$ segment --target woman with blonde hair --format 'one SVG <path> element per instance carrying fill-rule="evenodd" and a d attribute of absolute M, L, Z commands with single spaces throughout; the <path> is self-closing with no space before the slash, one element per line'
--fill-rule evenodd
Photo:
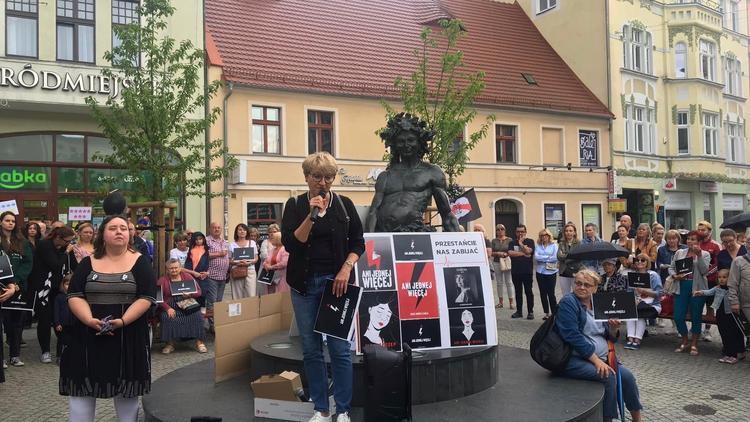
<path fill-rule="evenodd" d="M 507 235 L 506 227 L 502 224 L 496 225 L 496 237 L 491 241 L 492 257 L 492 263 L 494 270 L 498 301 L 497 308 L 503 308 L 503 284 L 505 287 L 508 298 L 510 309 L 515 309 L 514 304 L 514 298 L 515 294 L 511 274 L 511 261 L 508 252 L 513 239 Z"/>
<path fill-rule="evenodd" d="M 559 264 L 559 277 L 562 295 L 571 292 L 573 288 L 574 277 L 573 266 L 568 266 L 565 260 L 569 251 L 580 243 L 577 234 L 576 225 L 571 222 L 565 225 L 562 232 L 563 236 L 558 244 L 558 251 L 557 256 Z"/>
<path fill-rule="evenodd" d="M 552 233 L 547 229 L 542 229 L 539 233 L 539 235 L 534 253 L 534 257 L 537 263 L 536 274 L 540 292 L 542 305 L 545 315 L 542 319 L 547 320 L 552 313 L 556 312 L 557 304 L 555 294 L 556 281 L 558 270 L 558 245 L 554 243 Z"/>
<path fill-rule="evenodd" d="M 92 224 L 88 222 L 83 222 L 76 227 L 76 242 L 73 246 L 73 253 L 76 261 L 80 263 L 82 259 L 93 254 L 94 250 L 93 240 L 94 238 L 94 229 Z"/>
<path fill-rule="evenodd" d="M 330 421 L 328 370 L 324 360 L 322 335 L 314 331 L 315 320 L 324 290 L 329 288 L 336 297 L 342 296 L 355 278 L 354 265 L 365 249 L 362 224 L 352 200 L 333 191 L 332 186 L 339 170 L 335 158 L 328 153 L 320 152 L 308 156 L 302 163 L 304 179 L 308 187 L 307 191 L 288 200 L 285 206 L 282 221 L 282 242 L 289 254 L 287 269 L 287 282 L 292 290 L 291 299 L 302 343 L 304 364 L 311 400 L 314 404 L 314 414 L 310 421 Z M 349 341 L 328 336 L 326 342 L 329 353 L 337 422 L 349 422 L 353 389 L 353 368 Z"/>

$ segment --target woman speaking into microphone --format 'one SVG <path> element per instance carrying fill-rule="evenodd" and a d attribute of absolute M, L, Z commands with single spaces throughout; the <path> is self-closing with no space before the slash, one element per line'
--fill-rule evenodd
<path fill-rule="evenodd" d="M 363 228 L 353 203 L 350 199 L 330 191 L 338 170 L 336 160 L 327 152 L 319 152 L 308 156 L 302 163 L 303 172 L 309 191 L 301 195 L 289 199 L 285 205 L 282 222 L 282 242 L 289 254 L 287 270 L 287 282 L 292 289 L 291 298 L 303 346 L 304 365 L 310 396 L 314 404 L 315 412 L 309 422 L 328 422 L 332 420 L 329 410 L 327 369 L 323 356 L 323 344 L 321 335 L 313 331 L 321 298 L 329 280 L 333 280 L 332 287 L 334 295 L 340 296 L 346 292 L 348 283 L 354 283 L 354 264 L 364 250 Z M 348 413 L 351 408 L 353 372 L 349 342 L 328 336 L 327 340 L 334 386 L 334 396 L 338 422 L 351 422 Z"/>

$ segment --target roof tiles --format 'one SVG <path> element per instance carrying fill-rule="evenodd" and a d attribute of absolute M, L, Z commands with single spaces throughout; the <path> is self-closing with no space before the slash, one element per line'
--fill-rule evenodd
<path fill-rule="evenodd" d="M 418 63 L 412 52 L 421 46 L 419 35 L 423 25 L 451 16 L 462 20 L 467 32 L 457 46 L 464 52 L 465 72 L 485 71 L 486 87 L 475 103 L 482 105 L 542 109 L 612 117 L 611 113 L 577 77 L 546 41 L 519 5 L 479 0 L 206 0 L 206 24 L 218 49 L 225 79 L 236 83 L 263 88 L 277 88 L 357 96 L 398 98 L 398 92 L 394 85 L 396 77 L 409 77 Z M 520 73 L 531 73 L 538 85 L 529 85 Z"/>

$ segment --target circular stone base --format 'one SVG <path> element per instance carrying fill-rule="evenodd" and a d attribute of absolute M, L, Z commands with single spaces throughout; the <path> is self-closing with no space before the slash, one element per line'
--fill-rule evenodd
<path fill-rule="evenodd" d="M 413 351 L 412 376 L 412 401 L 414 405 L 455 399 L 480 392 L 495 385 L 498 379 L 497 346 L 422 351 Z M 257 338 L 251 344 L 252 354 L 251 375 L 254 379 L 266 374 L 277 373 L 288 370 L 300 373 L 303 385 L 307 385 L 303 364 L 301 337 L 289 337 L 287 331 L 268 334 Z M 354 378 L 352 406 L 363 406 L 366 395 L 365 383 L 356 380 L 364 380 L 364 367 L 362 363 L 362 356 L 357 356 L 353 353 Z M 324 353 L 326 362 L 330 362 L 328 355 Z"/>

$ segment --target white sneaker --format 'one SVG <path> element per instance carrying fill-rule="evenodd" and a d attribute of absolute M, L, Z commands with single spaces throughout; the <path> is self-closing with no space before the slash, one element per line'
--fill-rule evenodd
<path fill-rule="evenodd" d="M 42 354 L 40 359 L 42 363 L 50 363 L 52 362 L 51 355 L 49 352 L 46 352 Z"/>
<path fill-rule="evenodd" d="M 314 414 L 312 417 L 308 422 L 332 422 L 332 419 L 330 415 L 328 416 L 323 416 L 321 412 L 317 411 L 316 410 Z"/>
<path fill-rule="evenodd" d="M 702 336 L 702 340 L 706 342 L 712 342 L 713 340 L 713 338 L 710 332 L 711 331 L 705 331 Z"/>
<path fill-rule="evenodd" d="M 20 357 L 11 357 L 10 361 L 10 365 L 17 367 L 21 367 L 25 365 L 23 361 L 20 360 Z"/>
<path fill-rule="evenodd" d="M 351 422 L 351 419 L 347 412 L 343 412 L 345 413 L 338 414 L 336 418 L 336 422 Z"/>
<path fill-rule="evenodd" d="M 6 360 L 3 360 L 3 369 L 8 369 L 8 364 Z"/>

